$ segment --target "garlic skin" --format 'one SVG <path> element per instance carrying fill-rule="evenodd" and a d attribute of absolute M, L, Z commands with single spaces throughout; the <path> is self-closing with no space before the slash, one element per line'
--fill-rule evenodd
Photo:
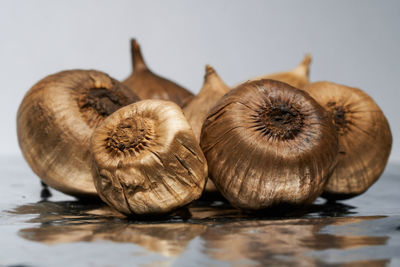
<path fill-rule="evenodd" d="M 126 79 L 122 83 L 129 87 L 140 99 L 159 99 L 172 101 L 182 107 L 193 97 L 193 94 L 181 86 L 173 82 L 155 74 L 148 68 L 143 58 L 140 47 L 136 40 L 137 39 L 131 39 L 131 50 L 133 71 L 131 75 Z"/>
<path fill-rule="evenodd" d="M 206 117 L 208 113 L 215 104 L 219 101 L 221 97 L 227 93 L 230 89 L 219 76 L 214 69 L 214 68 L 209 65 L 206 65 L 206 73 L 205 73 L 203 85 L 200 91 L 183 109 L 183 111 L 191 126 L 195 135 L 196 139 L 200 141 L 201 128 Z"/>
<path fill-rule="evenodd" d="M 265 79 L 270 79 L 280 81 L 288 84 L 294 87 L 299 89 L 303 89 L 310 83 L 309 80 L 310 65 L 312 60 L 311 54 L 306 54 L 302 62 L 295 68 L 289 71 L 263 75 L 255 77 L 248 81 L 255 81 Z"/>
<path fill-rule="evenodd" d="M 89 149 L 90 138 L 95 127 L 107 116 L 119 108 L 123 106 L 138 100 L 137 96 L 119 82 L 102 72 L 91 70 L 69 70 L 50 75 L 36 83 L 26 94 L 19 107 L 17 115 L 17 132 L 19 145 L 23 155 L 31 168 L 40 178 L 44 182 L 50 186 L 64 193 L 79 197 L 98 197 L 92 180 L 91 165 L 91 157 Z"/>
<path fill-rule="evenodd" d="M 112 207 L 127 215 L 144 215 L 165 214 L 185 205 L 200 197 L 205 185 L 207 174 L 207 164 L 205 158 L 181 109 L 175 104 L 169 101 L 157 100 L 143 100 L 120 109 L 104 120 L 102 124 L 97 127 L 93 134 L 91 143 L 93 159 L 93 169 L 95 186 L 101 198 Z"/>
<path fill-rule="evenodd" d="M 203 126 L 200 143 L 208 163 L 210 177 L 220 192 L 233 206 L 246 210 L 255 211 L 282 205 L 302 205 L 311 203 L 321 194 L 326 181 L 335 164 L 338 151 L 338 142 L 336 132 L 329 115 L 319 104 L 306 93 L 287 84 L 273 80 L 262 80 L 245 83 L 227 93 L 210 112 Z"/>
<path fill-rule="evenodd" d="M 390 154 L 392 145 L 392 136 L 389 124 L 382 111 L 372 98 L 360 89 L 325 81 L 312 83 L 304 89 L 327 110 L 330 112 L 338 134 L 339 142 L 339 149 L 338 164 L 328 181 L 325 187 L 323 197 L 336 200 L 343 199 L 347 199 L 364 193 L 372 184 L 376 182 L 384 170 Z"/>

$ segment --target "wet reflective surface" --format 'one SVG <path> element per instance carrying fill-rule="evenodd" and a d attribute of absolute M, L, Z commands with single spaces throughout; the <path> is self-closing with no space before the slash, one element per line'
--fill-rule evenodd
<path fill-rule="evenodd" d="M 356 198 L 338 203 L 326 203 L 320 198 L 312 206 L 301 209 L 285 211 L 277 211 L 273 214 L 248 215 L 238 211 L 221 201 L 200 201 L 165 218 L 151 219 L 144 221 L 127 219 L 101 203 L 84 203 L 50 189 L 51 196 L 42 187 L 39 181 L 26 165 L 22 158 L 2 158 L 0 164 L 1 171 L 0 190 L 0 266 L 400 266 L 400 165 L 389 165 L 383 177 L 365 194 Z"/>

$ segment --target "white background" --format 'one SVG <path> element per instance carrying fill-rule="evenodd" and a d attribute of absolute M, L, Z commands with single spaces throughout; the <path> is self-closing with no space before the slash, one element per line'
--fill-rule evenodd
<path fill-rule="evenodd" d="M 0 155 L 20 155 L 16 135 L 16 112 L 25 92 L 40 79 L 49 74 L 72 68 L 99 69 L 118 79 L 125 79 L 131 71 L 129 39 L 135 36 L 141 45 L 146 61 L 154 71 L 179 83 L 193 92 L 198 92 L 202 84 L 205 63 L 213 65 L 222 78 L 231 85 L 256 75 L 290 69 L 296 66 L 307 51 L 313 54 L 311 81 L 326 80 L 362 88 L 375 99 L 389 119 L 394 138 L 391 160 L 400 162 L 400 148 L 397 139 L 400 135 L 400 95 L 399 91 L 400 77 L 400 1 L 215 1 L 102 1 L 98 0 L 50 1 L 7 1 L 0 1 L 0 118 L 2 125 L 0 133 Z"/>

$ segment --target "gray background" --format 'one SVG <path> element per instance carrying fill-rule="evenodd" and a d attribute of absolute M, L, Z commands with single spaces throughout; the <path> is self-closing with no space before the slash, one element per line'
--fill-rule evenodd
<path fill-rule="evenodd" d="M 256 75 L 290 69 L 296 66 L 307 51 L 313 54 L 311 81 L 326 80 L 362 88 L 375 99 L 389 119 L 394 138 L 391 161 L 400 161 L 400 146 L 397 140 L 400 134 L 399 104 L 400 54 L 400 1 L 140 1 L 117 1 L 82 0 L 78 1 L 0 1 L 0 47 L 1 109 L 0 154 L 11 155 L 20 155 L 16 135 L 16 112 L 25 92 L 35 83 L 46 75 L 67 69 L 78 68 L 92 68 L 104 71 L 118 79 L 125 79 L 131 72 L 129 41 L 130 37 L 136 37 L 140 43 L 146 60 L 154 71 L 179 83 L 194 92 L 198 92 L 202 84 L 205 63 L 213 65 L 222 78 L 231 85 Z"/>

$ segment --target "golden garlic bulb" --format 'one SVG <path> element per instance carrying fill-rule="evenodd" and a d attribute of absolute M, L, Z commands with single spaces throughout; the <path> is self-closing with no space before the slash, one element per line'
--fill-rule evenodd
<path fill-rule="evenodd" d="M 204 77 L 203 85 L 200 91 L 183 109 L 185 115 L 193 130 L 196 139 L 200 142 L 200 136 L 203 123 L 208 113 L 215 104 L 219 101 L 222 96 L 230 90 L 230 89 L 223 81 L 216 72 L 210 65 L 206 65 L 206 73 Z M 215 194 L 217 190 L 214 185 L 212 181 L 208 178 L 205 191 Z"/>
<path fill-rule="evenodd" d="M 95 186 L 101 198 L 108 204 L 124 214 L 135 215 L 164 214 L 183 206 L 200 197 L 205 185 L 207 174 L 207 164 L 199 145 L 181 109 L 175 104 L 169 101 L 157 100 L 143 100 L 120 109 L 104 120 L 93 133 L 92 142 L 92 149 L 94 162 L 93 167 Z"/>
<path fill-rule="evenodd" d="M 148 68 L 143 58 L 139 45 L 135 39 L 131 39 L 131 49 L 133 69 L 132 73 L 123 83 L 131 89 L 141 99 L 158 99 L 171 101 L 177 104 L 181 107 L 193 97 L 193 94 L 179 85 L 155 74 Z"/>
<path fill-rule="evenodd" d="M 80 197 L 93 196 L 97 195 L 92 179 L 91 166 L 91 159 L 89 147 L 90 139 L 93 131 L 100 122 L 109 115 L 119 108 L 138 100 L 137 96 L 123 85 L 106 74 L 95 70 L 70 70 L 60 72 L 46 77 L 33 86 L 26 94 L 18 110 L 17 119 L 17 129 L 18 141 L 24 157 L 32 169 L 46 184 L 64 193 Z"/>
<path fill-rule="evenodd" d="M 335 164 L 338 151 L 338 142 L 336 132 L 329 115 L 319 104 L 306 93 L 287 84 L 273 80 L 262 80 L 245 83 L 227 93 L 210 112 L 203 126 L 201 137 L 201 147 L 207 159 L 210 177 L 223 196 L 229 200 L 232 205 L 245 210 L 259 210 L 281 205 L 304 205 L 312 202 L 321 194 L 326 181 Z"/>
<path fill-rule="evenodd" d="M 270 79 L 280 81 L 288 84 L 296 88 L 300 89 L 304 89 L 309 83 L 309 79 L 310 65 L 312 58 L 310 54 L 307 54 L 304 58 L 302 62 L 295 68 L 289 71 L 281 72 L 270 74 L 263 75 L 252 78 L 248 81 L 253 81 L 265 79 Z"/>
<path fill-rule="evenodd" d="M 380 176 L 384 170 L 390 154 L 392 143 L 392 137 L 390 128 L 387 120 L 382 111 L 372 98 L 360 89 L 337 84 L 329 82 L 316 82 L 309 85 L 305 90 L 327 110 L 331 113 L 338 134 L 340 150 L 339 148 L 338 164 L 328 181 L 325 187 L 323 196 L 330 199 L 344 199 L 356 196 L 366 191 Z"/>
<path fill-rule="evenodd" d="M 197 140 L 199 140 L 202 126 L 205 119 L 207 115 L 210 110 L 220 99 L 223 95 L 227 93 L 230 89 L 223 81 L 216 72 L 211 66 L 207 65 L 203 85 L 200 91 L 183 109 L 184 113 L 190 124 Z"/>

